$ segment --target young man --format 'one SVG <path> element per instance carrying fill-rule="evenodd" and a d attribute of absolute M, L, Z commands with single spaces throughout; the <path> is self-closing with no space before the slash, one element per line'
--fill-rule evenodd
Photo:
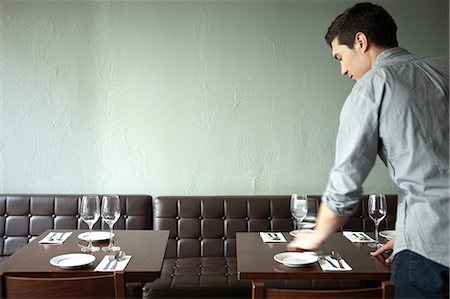
<path fill-rule="evenodd" d="M 376 255 L 393 248 L 395 256 L 389 257 L 385 262 L 391 262 L 393 257 L 392 275 L 396 298 L 444 298 L 449 296 L 449 140 L 449 59 L 418 58 L 398 46 L 395 21 L 382 7 L 368 3 L 359 3 L 339 15 L 329 28 L 325 38 L 332 49 L 332 56 L 339 61 L 341 73 L 356 82 L 341 111 L 339 130 L 337 135 L 335 165 L 331 171 L 328 184 L 322 198 L 315 231 L 302 233 L 287 246 L 289 250 L 314 249 L 320 246 L 347 218 L 358 207 L 363 183 L 374 164 L 378 154 L 387 166 L 390 175 L 399 189 L 396 228 L 396 238 L 372 254 Z"/>

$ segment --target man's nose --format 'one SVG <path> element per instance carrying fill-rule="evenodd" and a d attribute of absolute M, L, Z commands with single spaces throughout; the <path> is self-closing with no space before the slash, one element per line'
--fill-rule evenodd
<path fill-rule="evenodd" d="M 346 76 L 347 75 L 348 71 L 345 67 L 341 65 L 341 75 Z"/>

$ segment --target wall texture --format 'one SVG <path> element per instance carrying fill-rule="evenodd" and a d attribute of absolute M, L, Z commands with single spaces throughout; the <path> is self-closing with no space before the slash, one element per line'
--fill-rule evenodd
<path fill-rule="evenodd" d="M 284 194 L 300 192 L 321 194 L 334 158 L 334 145 L 340 109 L 353 84 L 339 74 L 339 68 L 323 38 L 328 26 L 335 17 L 357 1 L 0 1 L 0 93 L 0 192 L 73 193 L 145 193 L 154 195 L 177 194 Z M 375 1 L 383 5 L 397 20 L 400 46 L 418 54 L 448 55 L 449 34 L 448 1 L 393 1 Z M 365 184 L 365 192 L 396 193 L 383 165 L 379 162 Z"/>

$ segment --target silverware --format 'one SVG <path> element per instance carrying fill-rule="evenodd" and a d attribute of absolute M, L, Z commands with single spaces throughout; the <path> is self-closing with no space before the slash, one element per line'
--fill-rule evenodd
<path fill-rule="evenodd" d="M 66 232 L 62 232 L 61 234 L 60 232 L 58 237 L 54 237 L 56 238 L 53 240 L 60 241 L 63 239 L 64 235 L 65 237 Z"/>
<path fill-rule="evenodd" d="M 276 233 L 266 233 L 274 240 L 280 240 L 280 239 Z"/>
<path fill-rule="evenodd" d="M 359 235 L 359 239 L 365 241 L 370 240 L 364 233 L 360 233 Z"/>
<path fill-rule="evenodd" d="M 115 270 L 119 262 L 125 259 L 126 255 L 124 251 L 119 251 L 115 253 L 113 257 L 114 263 L 111 265 L 110 270 L 113 271 Z"/>
<path fill-rule="evenodd" d="M 48 238 L 49 241 L 53 241 L 55 236 L 56 236 L 56 234 L 58 233 L 55 232 L 51 233 L 51 234 Z"/>
<path fill-rule="evenodd" d="M 330 257 L 338 262 L 340 268 L 343 269 L 344 269 L 344 266 L 342 262 L 342 258 L 340 254 L 337 252 L 333 250 L 332 249 Z"/>
<path fill-rule="evenodd" d="M 114 260 L 114 256 L 115 255 L 111 254 L 109 256 L 108 262 L 104 267 L 103 269 L 104 271 L 108 270 L 111 264 L 115 259 Z"/>
<path fill-rule="evenodd" d="M 327 255 L 324 255 L 322 251 L 317 251 L 315 252 L 319 259 L 326 262 L 332 266 L 332 267 L 337 268 L 339 267 L 337 266 L 331 261 L 327 258 Z"/>

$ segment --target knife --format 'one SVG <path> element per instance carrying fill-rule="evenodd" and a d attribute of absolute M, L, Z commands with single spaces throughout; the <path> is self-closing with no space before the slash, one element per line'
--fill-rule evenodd
<path fill-rule="evenodd" d="M 343 266 L 341 259 L 342 261 L 342 259 L 341 255 L 337 252 L 333 250 L 332 249 L 330 257 L 333 259 L 335 259 L 338 263 L 340 268 L 343 269 L 344 269 L 344 264 Z"/>

